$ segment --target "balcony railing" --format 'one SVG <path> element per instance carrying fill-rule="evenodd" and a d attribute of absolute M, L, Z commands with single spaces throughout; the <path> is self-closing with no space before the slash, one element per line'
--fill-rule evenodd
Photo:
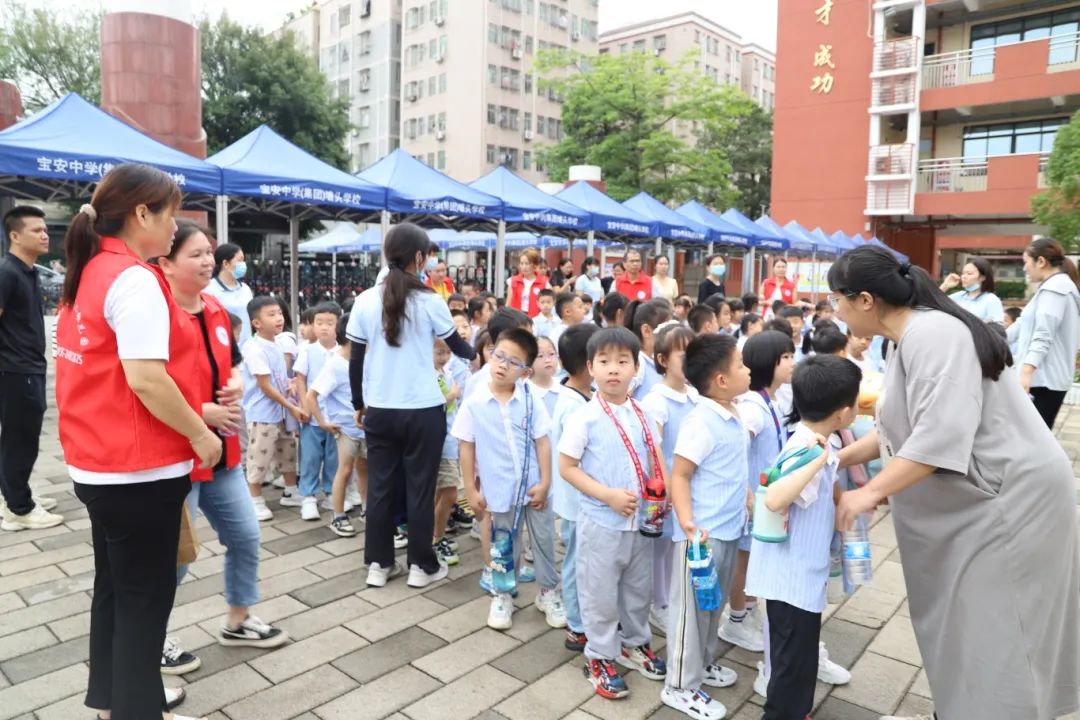
<path fill-rule="evenodd" d="M 1037 181 L 1037 187 L 1042 188 L 1048 187 L 1047 177 L 1046 173 L 1049 161 L 1050 153 L 1042 153 L 1040 157 L 1038 178 Z"/>
<path fill-rule="evenodd" d="M 916 100 L 916 77 L 914 74 L 894 75 L 872 78 L 872 105 L 877 108 L 913 104 Z"/>
<path fill-rule="evenodd" d="M 911 182 L 906 180 L 885 180 L 868 182 L 867 194 L 866 215 L 900 215 L 912 213 Z"/>
<path fill-rule="evenodd" d="M 977 48 L 935 55 L 924 58 L 922 85 L 923 89 L 932 89 L 954 87 L 967 84 L 992 81 L 994 77 L 996 52 L 1000 46 Z M 1049 48 L 1047 60 L 1047 67 L 1076 63 L 1080 49 L 1080 32 L 1049 37 Z M 1038 38 L 1020 42 L 1033 42 L 1048 38 Z"/>
<path fill-rule="evenodd" d="M 975 158 L 938 158 L 919 160 L 917 192 L 962 192 L 983 191 L 987 190 L 988 160 L 985 156 Z"/>
<path fill-rule="evenodd" d="M 911 144 L 892 144 L 886 145 L 870 146 L 867 176 L 881 178 L 900 176 L 910 178 L 912 171 L 913 151 L 915 147 Z"/>
<path fill-rule="evenodd" d="M 904 37 L 875 43 L 873 63 L 873 71 L 878 72 L 913 70 L 918 67 L 918 56 L 920 39 L 913 37 Z"/>

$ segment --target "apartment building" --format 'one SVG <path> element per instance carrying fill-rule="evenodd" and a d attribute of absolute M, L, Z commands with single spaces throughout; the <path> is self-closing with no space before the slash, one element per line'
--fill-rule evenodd
<path fill-rule="evenodd" d="M 537 158 L 537 149 L 562 138 L 561 99 L 553 92 L 541 88 L 534 64 L 537 53 L 545 49 L 567 49 L 595 55 L 598 45 L 598 0 L 556 0 L 548 3 L 535 0 L 470 0 L 466 2 L 404 0 L 402 10 L 402 147 L 426 163 L 462 181 L 471 181 L 502 164 L 536 184 L 547 177 Z"/>
<path fill-rule="evenodd" d="M 286 23 L 284 29 L 293 31 L 301 47 L 317 58 L 320 68 L 327 77 L 336 96 L 350 98 L 350 117 L 353 128 L 347 141 L 353 171 L 364 168 L 400 146 L 401 110 L 401 68 L 402 0 L 324 0 Z"/>
<path fill-rule="evenodd" d="M 600 53 L 650 52 L 671 62 L 677 62 L 687 57 L 692 57 L 693 67 L 716 82 L 739 87 L 766 110 L 774 108 L 776 55 L 759 45 L 745 42 L 738 34 L 694 12 L 681 14 L 629 25 L 606 32 L 600 38 Z"/>
<path fill-rule="evenodd" d="M 784 0 L 779 12 L 777 105 L 774 117 L 773 217 L 782 222 L 794 219 L 806 226 L 876 234 L 934 272 L 955 269 L 971 252 L 988 255 L 1016 266 L 1020 249 L 1045 229 L 1032 222 L 1030 199 L 1045 186 L 1043 171 L 1057 131 L 1080 106 L 1080 3 L 1049 0 L 877 0 L 869 8 L 865 0 Z"/>

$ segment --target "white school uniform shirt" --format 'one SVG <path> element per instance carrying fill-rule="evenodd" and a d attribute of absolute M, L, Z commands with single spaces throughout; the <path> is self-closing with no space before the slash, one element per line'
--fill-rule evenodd
<path fill-rule="evenodd" d="M 550 337 L 551 332 L 561 323 L 561 319 L 553 314 L 550 318 L 541 313 L 539 313 L 532 318 L 533 328 L 533 332 L 536 337 Z"/>
<path fill-rule="evenodd" d="M 552 506 L 555 513 L 565 520 L 576 522 L 579 514 L 580 492 L 564 479 L 559 472 L 559 446 L 566 423 L 571 416 L 589 403 L 589 399 L 577 391 L 564 385 L 559 385 L 560 390 L 552 416 L 551 444 L 552 448 Z"/>
<path fill-rule="evenodd" d="M 463 393 L 462 400 L 469 399 L 480 387 L 485 387 L 491 382 L 491 375 L 490 364 L 485 364 L 469 377 L 463 389 Z"/>
<path fill-rule="evenodd" d="M 349 376 L 349 360 L 336 353 L 327 359 L 321 370 L 312 382 L 310 388 L 318 394 L 321 410 L 329 423 L 340 426 L 343 434 L 351 438 L 359 439 L 364 437 L 364 432 L 356 425 L 354 410 L 352 406 L 351 391 Z"/>
<path fill-rule="evenodd" d="M 242 365 L 244 389 L 242 403 L 246 421 L 274 424 L 284 422 L 286 411 L 284 407 L 264 394 L 257 384 L 257 376 L 268 375 L 273 386 L 284 396 L 288 390 L 288 381 L 285 354 L 279 345 L 274 341 L 255 335 L 245 343 L 241 351 L 244 360 Z"/>
<path fill-rule="evenodd" d="M 225 310 L 239 318 L 241 322 L 241 328 L 239 342 L 241 347 L 253 336 L 247 306 L 253 298 L 253 293 L 250 287 L 245 283 L 238 281 L 236 288 L 229 288 L 216 276 L 206 287 L 207 292 L 219 300 Z"/>
<path fill-rule="evenodd" d="M 462 403 L 450 432 L 460 441 L 476 443 L 476 467 L 485 501 L 491 513 L 512 512 L 523 473 L 526 446 L 530 454 L 526 490 L 540 483 L 539 461 L 536 452 L 535 440 L 547 435 L 550 429 L 550 419 L 545 405 L 533 396 L 531 404 L 532 414 L 532 437 L 526 442 L 526 427 L 525 384 L 518 382 L 509 403 L 503 404 L 492 393 L 489 385 L 484 385 Z"/>
<path fill-rule="evenodd" d="M 321 371 L 331 357 L 339 354 L 339 347 L 336 343 L 329 348 L 323 347 L 320 343 L 316 342 L 301 345 L 293 367 L 294 374 L 300 374 L 304 376 L 307 387 L 311 388 L 314 381 L 319 375 Z M 318 421 L 312 416 L 308 424 L 318 428 Z M 320 395 L 319 402 L 321 410 L 325 414 L 326 410 Z"/>
<path fill-rule="evenodd" d="M 809 482 L 789 509 L 789 538 L 786 542 L 770 543 L 753 540 L 746 584 L 746 593 L 752 596 L 781 601 L 812 613 L 822 613 L 826 606 L 826 591 L 830 560 L 830 548 L 835 528 L 835 510 L 833 500 L 833 489 L 837 477 L 838 459 L 835 452 L 831 452 L 823 469 Z M 808 446 L 815 436 L 804 424 L 798 423 L 792 436 L 785 445 L 782 457 Z"/>
<path fill-rule="evenodd" d="M 597 395 L 588 404 L 566 419 L 559 445 L 559 452 L 580 461 L 580 468 L 594 480 L 608 487 L 628 490 L 641 499 L 640 483 L 628 450 L 611 419 L 600 405 Z M 639 525 L 638 512 L 627 518 L 613 511 L 606 503 L 581 493 L 579 519 L 584 517 L 605 528 L 621 531 L 636 531 Z M 647 480 L 650 472 L 650 456 L 644 440 L 642 425 L 629 400 L 619 405 L 610 405 L 612 412 L 623 428 L 635 451 Z M 657 432 L 654 426 L 651 431 L 656 442 Z"/>
<path fill-rule="evenodd" d="M 457 331 L 446 304 L 435 292 L 415 291 L 410 293 L 398 339 L 399 347 L 392 347 L 386 342 L 383 323 L 383 285 L 377 285 L 360 294 L 355 302 L 346 330 L 349 339 L 366 345 L 363 373 L 364 402 L 368 407 L 390 409 L 421 409 L 444 405 L 444 399 L 434 373 L 425 371 L 434 368 L 433 347 L 435 338 L 445 338 Z"/>
<path fill-rule="evenodd" d="M 561 336 L 570 326 L 561 321 L 549 332 L 548 336 L 558 351 L 558 343 Z"/>

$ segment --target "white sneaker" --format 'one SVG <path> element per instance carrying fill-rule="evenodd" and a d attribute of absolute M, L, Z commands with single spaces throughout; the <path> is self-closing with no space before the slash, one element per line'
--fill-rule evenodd
<path fill-rule="evenodd" d="M 535 598 L 534 604 L 539 611 L 545 614 L 547 624 L 553 628 L 563 628 L 567 627 L 566 612 L 560 592 L 556 589 L 541 589 Z"/>
<path fill-rule="evenodd" d="M 825 683 L 835 685 L 844 685 L 850 682 L 852 677 L 850 672 L 836 663 L 830 660 L 823 641 L 819 645 L 818 679 Z"/>
<path fill-rule="evenodd" d="M 665 686 L 661 692 L 661 699 L 663 704 L 690 717 L 700 720 L 722 720 L 726 715 L 727 711 L 725 706 L 717 700 L 713 699 L 706 693 L 700 690 L 696 691 L 682 689 L 670 688 Z"/>
<path fill-rule="evenodd" d="M 345 501 L 348 506 L 350 506 L 350 509 L 360 507 L 362 506 L 363 502 L 359 492 L 355 485 L 351 484 L 346 488 Z"/>
<path fill-rule="evenodd" d="M 264 497 L 258 497 L 252 498 L 253 505 L 255 510 L 256 516 L 259 521 L 268 521 L 273 519 L 273 513 L 267 506 Z"/>
<path fill-rule="evenodd" d="M 320 517 L 318 502 L 314 496 L 308 496 L 303 498 L 301 505 L 301 518 L 306 521 L 318 521 Z"/>
<path fill-rule="evenodd" d="M 666 610 L 657 608 L 651 605 L 649 615 L 649 623 L 656 634 L 660 636 L 666 636 Z"/>
<path fill-rule="evenodd" d="M 186 691 L 182 688 L 168 688 L 167 686 L 164 690 L 165 705 L 167 710 L 171 710 L 183 703 L 186 698 Z"/>
<path fill-rule="evenodd" d="M 758 695 L 763 698 L 767 697 L 768 680 L 765 674 L 763 662 L 759 661 L 757 664 L 757 674 L 753 683 L 753 691 Z"/>
<path fill-rule="evenodd" d="M 284 489 L 286 486 L 283 476 L 277 475 L 270 484 L 277 489 Z"/>
<path fill-rule="evenodd" d="M 764 652 L 764 643 L 762 633 L 753 626 L 745 621 L 738 623 L 732 622 L 729 617 L 721 626 L 718 632 L 720 639 L 738 646 L 748 651 L 759 653 Z"/>
<path fill-rule="evenodd" d="M 44 529 L 54 527 L 63 523 L 64 519 L 62 515 L 50 513 L 41 504 L 37 504 L 27 515 L 16 515 L 5 506 L 0 523 L 0 529 L 7 531 L 13 531 Z"/>
<path fill-rule="evenodd" d="M 716 663 L 712 663 L 706 666 L 702 682 L 706 685 L 718 688 L 724 688 L 735 684 L 738 677 L 736 671 Z"/>
<path fill-rule="evenodd" d="M 320 503 L 320 508 L 327 511 L 334 512 L 333 502 L 331 496 L 326 496 Z M 348 513 L 353 509 L 354 505 L 349 500 L 347 495 L 343 505 L 343 512 Z"/>
<path fill-rule="evenodd" d="M 371 563 L 368 568 L 368 572 L 366 580 L 366 584 L 373 587 L 384 587 L 387 583 L 389 579 L 399 577 L 405 574 L 404 566 L 399 563 L 394 563 L 392 567 L 386 568 L 382 567 L 379 563 Z"/>
<path fill-rule="evenodd" d="M 492 598 L 487 623 L 488 627 L 498 630 L 509 630 L 512 626 L 513 601 L 510 593 L 497 593 Z"/>
<path fill-rule="evenodd" d="M 446 578 L 448 574 L 448 565 L 440 560 L 438 571 L 429 574 L 417 565 L 412 565 L 410 569 L 407 585 L 414 588 L 422 588 Z"/>
<path fill-rule="evenodd" d="M 303 497 L 299 495 L 299 494 L 294 486 L 291 492 L 282 493 L 279 503 L 282 507 L 301 507 L 303 502 Z"/>

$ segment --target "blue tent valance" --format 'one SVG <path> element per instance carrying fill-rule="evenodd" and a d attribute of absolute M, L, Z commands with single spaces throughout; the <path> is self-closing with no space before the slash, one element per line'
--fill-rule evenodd
<path fill-rule="evenodd" d="M 648 237 L 657 235 L 655 223 L 626 207 L 586 182 L 578 181 L 559 192 L 555 197 L 562 199 L 590 213 L 592 218 L 592 229 L 610 236 L 625 236 Z"/>
<path fill-rule="evenodd" d="M 641 192 L 623 203 L 624 206 L 653 221 L 657 225 L 658 236 L 699 244 L 707 243 L 713 233 L 708 227 L 674 211 L 652 196 L 645 192 Z"/>
<path fill-rule="evenodd" d="M 696 200 L 691 200 L 679 207 L 676 212 L 712 230 L 711 240 L 721 244 L 747 248 L 751 246 L 753 234 L 728 222 Z"/>
<path fill-rule="evenodd" d="M 495 220 L 502 218 L 503 206 L 502 200 L 494 196 L 467 186 L 424 164 L 399 148 L 356 175 L 359 179 L 387 188 L 386 208 L 392 212 L 407 215 L 436 215 Z"/>
<path fill-rule="evenodd" d="M 509 224 L 529 225 L 539 227 L 572 230 L 583 233 L 591 229 L 591 217 L 589 213 L 578 207 L 540 189 L 521 178 L 503 166 L 499 166 L 493 171 L 471 183 L 468 187 L 503 200 L 503 219 Z"/>

